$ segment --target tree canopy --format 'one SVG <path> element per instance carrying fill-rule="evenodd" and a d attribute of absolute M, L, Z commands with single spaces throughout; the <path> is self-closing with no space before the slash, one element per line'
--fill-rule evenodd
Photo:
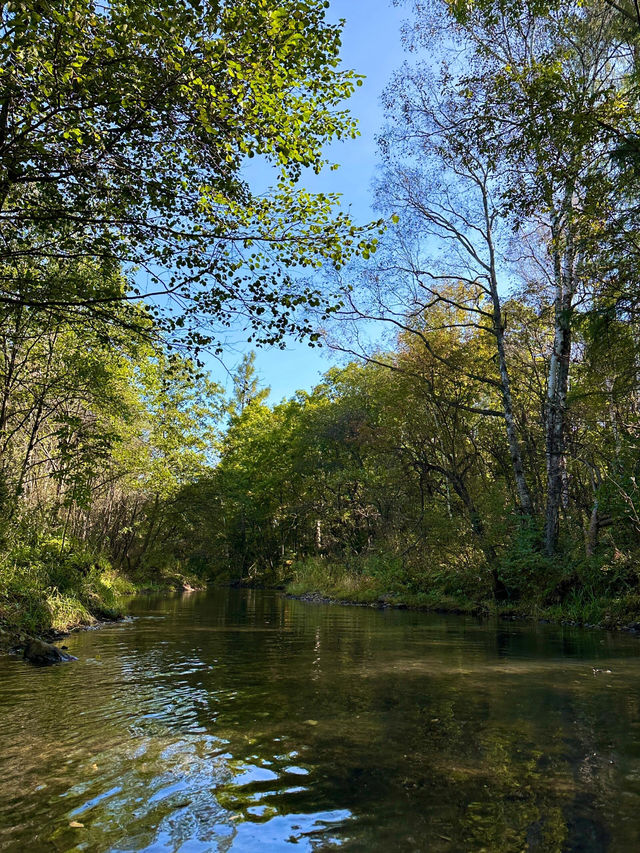
<path fill-rule="evenodd" d="M 413 55 L 387 87 L 375 201 L 387 227 L 356 228 L 332 196 L 312 195 L 299 188 L 306 171 L 324 168 L 322 145 L 357 132 L 343 105 L 359 78 L 339 65 L 340 26 L 325 22 L 325 4 L 304 0 L 166 4 L 149 0 L 100 5 L 70 2 L 5 6 L 0 113 L 0 273 L 0 474 L 1 538 L 17 567 L 24 539 L 97 554 L 134 578 L 178 568 L 245 582 L 290 580 L 394 596 L 420 603 L 509 601 L 550 609 L 588 598 L 631 601 L 638 597 L 640 338 L 638 331 L 640 191 L 633 147 L 640 111 L 634 9 L 608 2 L 416 2 L 403 37 Z M 231 373 L 228 394 L 210 380 L 196 360 L 202 346 L 220 347 L 224 329 L 235 322 L 253 341 L 279 343 L 290 333 L 317 340 L 321 323 L 335 316 L 328 339 L 353 360 L 329 371 L 316 387 L 272 404 L 249 352 Z M 255 156 L 274 170 L 275 188 L 263 197 L 251 189 L 246 163 Z M 328 288 L 319 268 L 341 270 Z"/>
<path fill-rule="evenodd" d="M 23 305 L 61 311 L 106 310 L 124 298 L 146 297 L 158 323 L 193 344 L 219 343 L 219 332 L 237 315 L 258 339 L 277 342 L 285 331 L 311 333 L 307 320 L 295 317 L 295 306 L 324 302 L 319 288 L 297 280 L 293 271 L 328 260 L 339 266 L 353 249 L 366 245 L 364 234 L 336 209 L 338 198 L 307 193 L 296 185 L 305 168 L 319 171 L 325 164 L 321 148 L 329 140 L 356 136 L 356 126 L 342 105 L 360 79 L 339 67 L 340 25 L 325 22 L 326 3 L 315 0 L 198 2 L 153 0 L 117 0 L 104 6 L 90 0 L 49 0 L 4 3 L 0 15 L 0 248 L 1 300 L 7 306 Z M 274 166 L 274 190 L 256 197 L 244 176 L 243 165 L 255 155 Z M 101 283 L 86 286 L 86 264 L 98 270 Z M 127 286 L 113 285 L 116 270 L 123 273 Z"/>

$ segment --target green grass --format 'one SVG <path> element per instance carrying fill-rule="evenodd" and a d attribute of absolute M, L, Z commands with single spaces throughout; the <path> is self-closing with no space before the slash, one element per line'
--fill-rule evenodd
<path fill-rule="evenodd" d="M 294 567 L 294 578 L 287 587 L 287 593 L 294 595 L 301 595 L 305 593 L 319 593 L 332 599 L 363 603 L 370 603 L 376 601 L 383 592 L 375 578 L 368 575 L 355 573 L 344 567 L 319 560 L 310 559 Z"/>
<path fill-rule="evenodd" d="M 14 636 L 22 633 L 39 635 L 67 630 L 92 624 L 99 620 L 120 618 L 124 613 L 118 599 L 124 594 L 135 590 L 132 584 L 117 575 L 104 557 L 92 554 L 73 544 L 64 544 L 54 538 L 31 545 L 22 544 L 9 551 L 0 563 L 0 621 L 5 631 Z"/>
<path fill-rule="evenodd" d="M 293 566 L 293 578 L 286 586 L 286 592 L 291 595 L 317 594 L 335 601 L 359 604 L 375 604 L 466 613 L 484 613 L 496 608 L 487 596 L 487 591 L 484 584 L 478 584 L 479 598 L 468 596 L 461 588 L 454 591 L 430 584 L 425 577 L 422 587 L 414 573 L 406 570 L 395 559 L 377 555 L 361 563 L 357 561 L 350 566 L 317 558 L 308 559 Z M 461 580 L 453 576 L 453 586 L 460 586 Z"/>
<path fill-rule="evenodd" d="M 293 565 L 293 578 L 286 586 L 286 593 L 296 596 L 316 594 L 337 602 L 399 606 L 426 610 L 483 615 L 493 614 L 526 620 L 544 620 L 618 628 L 640 620 L 640 593 L 632 591 L 616 594 L 613 590 L 607 594 L 596 593 L 591 585 L 579 585 L 568 591 L 562 601 L 545 605 L 542 596 L 523 597 L 510 601 L 496 601 L 492 595 L 482 572 L 457 568 L 444 572 L 437 568 L 427 569 L 421 573 L 404 570 L 391 559 L 378 557 L 369 564 L 357 562 L 348 565 L 313 557 Z"/>
<path fill-rule="evenodd" d="M 202 580 L 178 570 L 146 569 L 129 578 L 114 570 L 105 556 L 92 552 L 78 543 L 49 538 L 29 544 L 23 542 L 14 546 L 0 560 L 0 645 L 11 645 L 21 634 L 43 636 L 94 624 L 98 621 L 115 620 L 124 616 L 125 597 L 143 591 L 164 591 L 169 589 L 202 588 Z"/>

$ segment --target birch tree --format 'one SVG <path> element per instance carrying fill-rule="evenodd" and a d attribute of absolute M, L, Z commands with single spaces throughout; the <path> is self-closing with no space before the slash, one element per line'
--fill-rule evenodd
<path fill-rule="evenodd" d="M 396 118 L 401 125 L 400 138 L 411 143 L 414 158 L 420 156 L 420 147 L 439 156 L 441 169 L 420 186 L 416 170 L 397 173 L 403 205 L 425 221 L 425 233 L 455 245 L 475 271 L 470 276 L 454 264 L 440 274 L 483 290 L 491 310 L 478 303 L 471 310 L 480 326 L 488 322 L 496 341 L 504 414 L 521 505 L 529 508 L 514 427 L 500 303 L 499 256 L 493 239 L 500 224 L 511 229 L 519 254 L 529 249 L 531 234 L 542 251 L 537 260 L 543 280 L 548 284 L 553 317 L 553 343 L 549 351 L 545 419 L 547 481 L 544 520 L 544 550 L 551 557 L 558 545 L 560 511 L 566 491 L 565 433 L 574 315 L 578 301 L 584 303 L 597 285 L 597 233 L 612 215 L 619 186 L 617 170 L 610 156 L 612 133 L 632 120 L 632 105 L 623 87 L 633 59 L 629 44 L 615 36 L 614 12 L 609 5 L 562 3 L 552 6 L 482 3 L 475 8 L 461 1 L 437 12 L 417 3 L 415 25 L 407 35 L 411 47 L 446 53 L 437 82 L 436 104 L 445 103 L 446 146 L 436 148 L 443 137 L 442 109 L 434 110 L 434 86 L 426 86 L 424 71 L 408 77 L 413 96 L 403 98 L 404 72 Z M 473 212 L 459 202 L 467 199 L 470 187 L 478 196 Z M 414 130 L 413 120 L 426 114 L 428 121 L 423 130 Z M 590 254 L 590 275 L 584 271 L 585 255 Z M 386 145 L 397 160 L 395 144 Z M 425 273 L 414 266 L 412 275 Z M 483 256 L 477 255 L 479 239 Z"/>
<path fill-rule="evenodd" d="M 479 379 L 499 393 L 500 415 L 504 422 L 520 511 L 525 516 L 531 516 L 534 509 L 523 462 L 514 408 L 505 336 L 506 327 L 501 300 L 509 282 L 505 259 L 505 228 L 501 216 L 500 184 L 502 176 L 493 158 L 484 151 L 471 124 L 464 119 L 468 97 L 459 95 L 446 74 L 438 80 L 423 66 L 410 73 L 400 71 L 387 93 L 389 127 L 380 140 L 386 164 L 378 186 L 377 198 L 383 212 L 395 221 L 388 248 L 374 277 L 382 281 L 375 301 L 381 317 L 391 318 L 394 306 L 413 316 L 426 314 L 439 304 L 454 307 L 457 324 L 490 336 L 498 368 L 497 377 L 489 370 Z M 398 282 L 389 299 L 388 280 Z M 424 345 L 429 348 L 428 334 L 424 336 Z"/>

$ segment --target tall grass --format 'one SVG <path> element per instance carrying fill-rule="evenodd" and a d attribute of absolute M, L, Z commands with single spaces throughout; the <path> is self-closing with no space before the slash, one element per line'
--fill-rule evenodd
<path fill-rule="evenodd" d="M 123 615 L 117 598 L 124 593 L 134 591 L 135 587 L 116 575 L 105 558 L 91 553 L 72 543 L 63 543 L 56 539 L 49 539 L 35 544 L 18 546 L 7 552 L 0 562 L 0 619 L 11 632 L 44 633 L 51 630 L 60 631 L 93 623 L 98 619 L 113 619 Z"/>

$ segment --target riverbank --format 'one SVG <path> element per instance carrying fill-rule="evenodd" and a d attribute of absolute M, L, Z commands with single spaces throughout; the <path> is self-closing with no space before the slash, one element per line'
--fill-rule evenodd
<path fill-rule="evenodd" d="M 64 548 L 54 541 L 39 544 L 38 548 L 15 550 L 0 566 L 0 650 L 23 647 L 31 638 L 50 642 L 59 640 L 72 631 L 120 620 L 126 616 L 126 598 L 136 594 L 184 589 L 191 590 L 202 588 L 202 582 L 179 571 L 144 571 L 129 575 L 115 569 L 106 559 L 68 545 Z"/>
<path fill-rule="evenodd" d="M 488 583 L 478 583 L 478 596 L 464 592 L 455 595 L 438 587 L 411 589 L 404 588 L 397 574 L 370 574 L 353 571 L 335 564 L 324 564 L 315 560 L 298 565 L 294 570 L 294 578 L 285 587 L 285 594 L 290 597 L 311 603 L 408 609 L 426 612 L 436 612 L 485 617 L 496 616 L 501 619 L 551 623 L 636 633 L 640 633 L 640 595 L 631 592 L 621 595 L 594 595 L 583 589 L 570 590 L 562 600 L 547 604 L 533 597 L 526 600 L 497 600 L 490 593 Z"/>
<path fill-rule="evenodd" d="M 35 637 L 49 641 L 60 638 L 72 630 L 122 618 L 125 612 L 120 599 L 135 592 L 135 585 L 109 567 L 95 564 L 85 571 L 62 560 L 51 572 L 46 564 L 35 561 L 29 565 L 4 566 L 0 575 L 0 647 L 22 645 L 24 638 Z"/>
<path fill-rule="evenodd" d="M 23 649 L 29 641 L 38 640 L 47 643 L 58 643 L 74 631 L 95 630 L 114 622 L 127 620 L 127 602 L 133 595 L 160 594 L 179 591 L 194 592 L 204 590 L 204 585 L 194 585 L 189 582 L 148 583 L 138 586 L 131 584 L 124 578 L 119 578 L 119 585 L 124 591 L 117 595 L 111 606 L 106 606 L 105 602 L 94 602 L 89 610 L 79 599 L 70 598 L 66 611 L 68 618 L 56 616 L 55 627 L 49 627 L 47 621 L 34 624 L 30 610 L 16 610 L 9 622 L 0 610 L 0 653 Z"/>

